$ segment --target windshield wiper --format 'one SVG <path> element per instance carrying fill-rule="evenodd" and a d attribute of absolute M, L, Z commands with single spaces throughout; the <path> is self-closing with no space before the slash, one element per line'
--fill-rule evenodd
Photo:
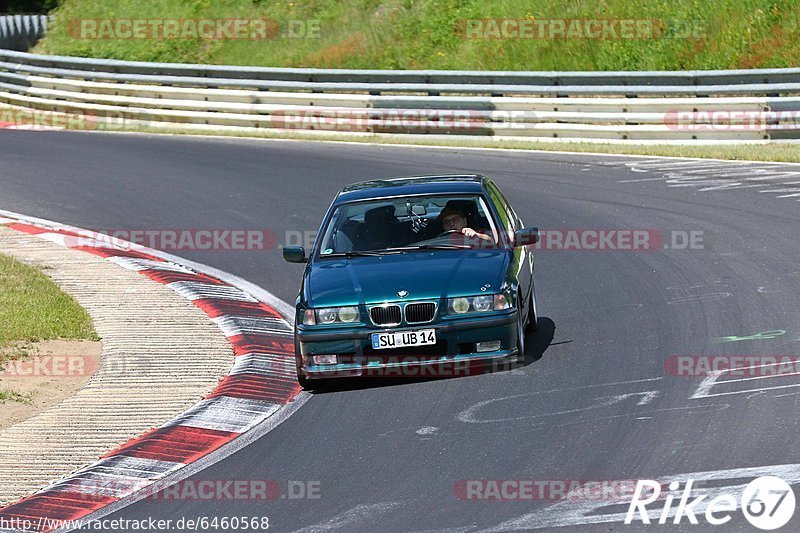
<path fill-rule="evenodd" d="M 402 253 L 402 250 L 394 249 L 389 249 L 385 250 L 361 251 L 353 251 L 336 253 L 326 254 L 321 254 L 321 257 L 325 258 L 332 257 L 345 257 L 347 258 L 358 257 L 377 256 Z"/>
<path fill-rule="evenodd" d="M 424 244 L 420 245 L 393 248 L 387 249 L 392 251 L 396 250 L 400 251 L 411 250 L 429 250 L 427 249 L 441 250 L 471 249 L 473 246 L 462 244 Z"/>
<path fill-rule="evenodd" d="M 397 254 L 412 250 L 444 250 L 467 249 L 471 249 L 471 245 L 457 244 L 424 244 L 422 245 L 388 248 L 383 250 L 355 251 L 325 254 L 319 255 L 323 258 L 338 257 L 347 257 L 345 258 L 360 257 L 377 256 Z"/>

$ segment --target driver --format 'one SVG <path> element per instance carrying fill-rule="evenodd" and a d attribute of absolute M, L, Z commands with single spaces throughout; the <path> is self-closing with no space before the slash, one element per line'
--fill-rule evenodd
<path fill-rule="evenodd" d="M 438 218 L 442 225 L 444 232 L 453 231 L 458 231 L 469 238 L 475 238 L 486 241 L 493 241 L 493 238 L 483 233 L 478 232 L 471 228 L 467 227 L 467 219 L 465 214 L 460 210 L 456 208 L 447 206 L 443 209 Z"/>

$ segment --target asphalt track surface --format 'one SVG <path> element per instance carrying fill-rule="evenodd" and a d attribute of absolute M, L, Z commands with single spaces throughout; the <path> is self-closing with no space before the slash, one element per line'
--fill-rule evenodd
<path fill-rule="evenodd" d="M 257 501 L 143 500 L 112 515 L 116 519 L 267 516 L 274 531 L 462 531 L 551 529 L 555 531 L 702 530 L 753 531 L 738 512 L 726 526 L 666 526 L 625 526 L 618 517 L 608 522 L 585 517 L 626 511 L 628 506 L 544 501 L 463 501 L 453 489 L 460 479 L 602 480 L 663 479 L 684 473 L 713 472 L 705 477 L 752 478 L 782 464 L 784 477 L 798 476 L 798 376 L 715 385 L 697 397 L 703 377 L 675 377 L 665 371 L 665 360 L 675 354 L 800 354 L 800 218 L 796 198 L 779 198 L 747 188 L 700 192 L 697 188 L 668 186 L 656 171 L 644 175 L 624 165 L 630 158 L 311 143 L 65 133 L 1 131 L 0 136 L 0 208 L 93 229 L 268 229 L 282 240 L 287 231 L 315 231 L 336 190 L 348 183 L 369 178 L 435 173 L 485 173 L 495 180 L 527 224 L 545 228 L 646 229 L 704 232 L 704 249 L 628 251 L 538 251 L 535 272 L 542 332 L 528 337 L 527 363 L 516 371 L 454 379 L 355 384 L 315 394 L 296 414 L 260 440 L 194 476 L 193 480 L 267 480 L 319 482 L 320 499 Z M 179 255 L 223 269 L 262 286 L 286 301 L 294 302 L 303 266 L 285 264 L 278 248 L 268 251 L 178 251 Z M 786 331 L 771 338 L 714 341 L 721 337 L 746 337 L 769 330 Z M 796 515 L 785 529 L 800 530 Z"/>

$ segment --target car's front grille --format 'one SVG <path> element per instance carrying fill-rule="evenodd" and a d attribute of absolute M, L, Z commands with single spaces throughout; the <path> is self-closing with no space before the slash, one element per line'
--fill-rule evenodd
<path fill-rule="evenodd" d="M 376 325 L 396 325 L 401 323 L 401 310 L 399 305 L 390 305 L 386 306 L 378 306 L 370 308 L 370 315 L 372 322 Z"/>
<path fill-rule="evenodd" d="M 436 309 L 436 304 L 432 302 L 424 302 L 422 303 L 411 303 L 405 306 L 405 321 L 410 324 L 429 322 L 433 320 Z"/>

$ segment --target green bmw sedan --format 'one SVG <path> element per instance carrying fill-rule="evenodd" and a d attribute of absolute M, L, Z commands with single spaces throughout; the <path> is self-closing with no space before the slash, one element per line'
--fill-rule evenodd
<path fill-rule="evenodd" d="M 305 388 L 312 388 L 319 380 L 340 377 L 371 376 L 413 377 L 459 375 L 523 357 L 526 329 L 536 330 L 537 319 L 533 272 L 533 254 L 527 245 L 538 242 L 538 229 L 525 227 L 508 201 L 490 179 L 479 175 L 448 175 L 380 179 L 347 185 L 336 196 L 324 218 L 311 251 L 298 246 L 283 247 L 285 261 L 306 264 L 296 305 L 295 346 L 298 381 Z"/>

